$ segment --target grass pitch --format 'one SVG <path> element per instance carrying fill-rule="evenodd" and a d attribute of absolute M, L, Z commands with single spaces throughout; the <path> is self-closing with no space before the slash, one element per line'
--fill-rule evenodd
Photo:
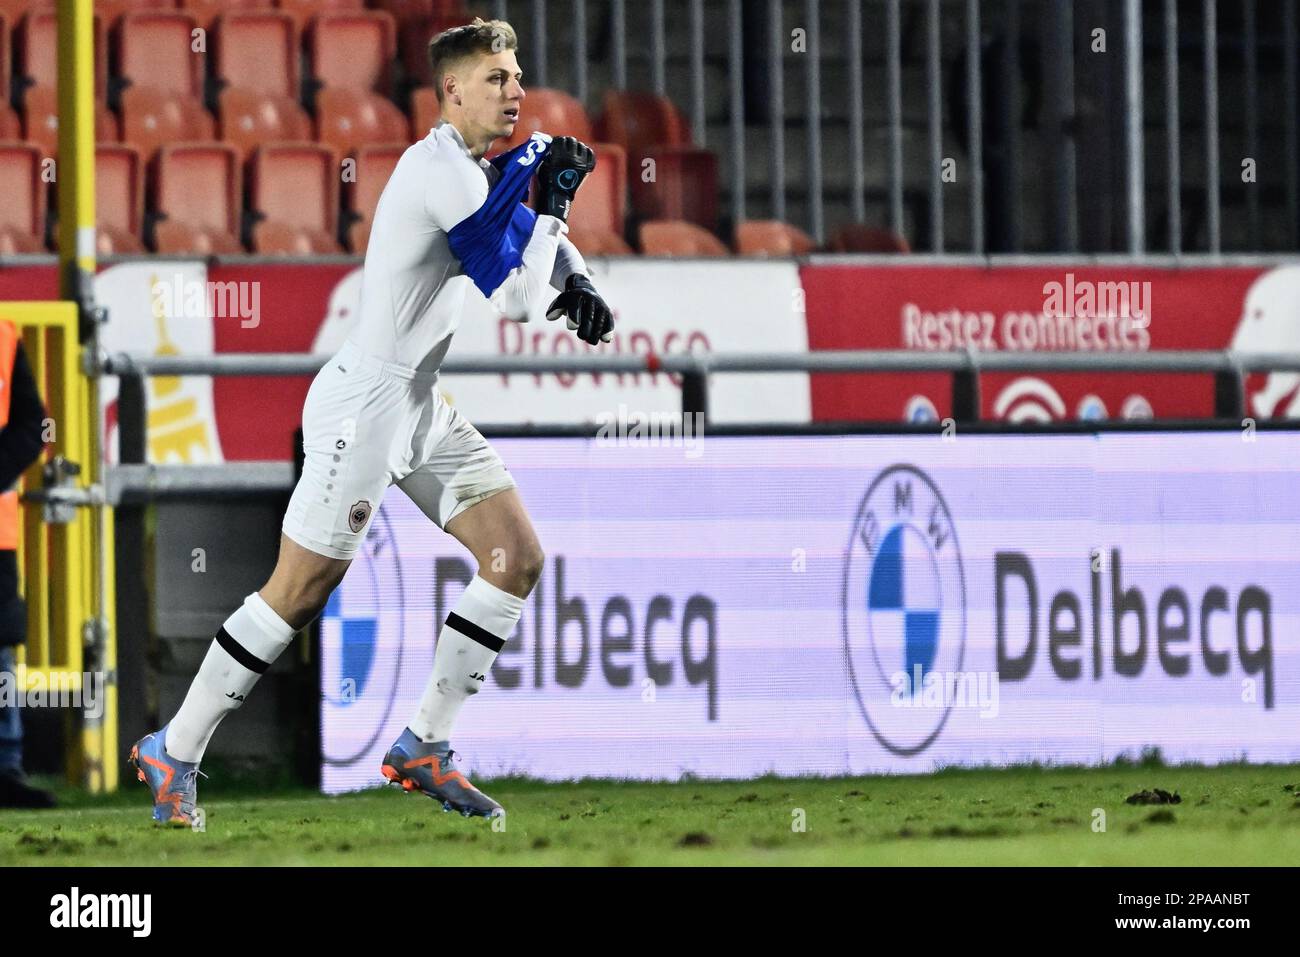
<path fill-rule="evenodd" d="M 0 812 L 0 865 L 928 865 L 1291 865 L 1300 860 L 1300 766 L 1168 767 L 1146 762 L 1095 768 L 950 770 L 928 775 L 655 784 L 612 782 L 545 783 L 513 779 L 479 782 L 509 810 L 503 832 L 487 821 L 446 814 L 429 799 L 387 788 L 334 798 L 287 788 L 255 793 L 243 785 L 201 780 L 199 796 L 207 817 L 204 833 L 154 827 L 146 788 L 129 779 L 118 794 L 96 798 L 65 790 L 55 812 Z M 1156 788 L 1179 796 L 1179 803 L 1129 804 L 1127 797 Z"/>

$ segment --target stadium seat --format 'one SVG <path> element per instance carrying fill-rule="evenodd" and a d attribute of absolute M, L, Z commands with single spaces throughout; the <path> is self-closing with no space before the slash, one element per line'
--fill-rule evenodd
<path fill-rule="evenodd" d="M 7 103 L 0 102 L 0 141 L 15 140 L 21 140 L 25 138 L 18 116 Z"/>
<path fill-rule="evenodd" d="M 634 251 L 620 235 L 607 230 L 572 227 L 569 231 L 568 238 L 583 256 L 594 257 L 623 256 L 635 255 Z"/>
<path fill-rule="evenodd" d="M 709 230 L 716 229 L 718 212 L 718 183 L 717 156 L 711 152 L 690 147 L 657 146 L 644 150 L 642 162 L 630 158 L 629 166 L 633 210 L 639 219 L 686 220 Z M 654 181 L 647 182 L 644 176 L 649 168 L 654 170 Z M 653 161 L 653 168 L 646 165 L 646 160 Z"/>
<path fill-rule="evenodd" d="M 412 119 L 412 131 L 414 139 L 423 139 L 439 121 L 441 116 L 441 109 L 437 99 L 436 91 L 431 87 L 420 87 L 412 90 L 410 112 Z"/>
<path fill-rule="evenodd" d="M 25 96 L 23 133 L 22 138 L 38 146 L 46 156 L 56 156 L 58 147 L 59 111 L 56 90 L 48 85 L 29 89 Z M 96 101 L 95 137 L 98 142 L 116 142 L 120 139 L 117 119 L 104 103 Z"/>
<path fill-rule="evenodd" d="M 0 140 L 21 137 L 18 132 L 7 132 L 6 122 L 16 121 L 16 116 L 9 106 L 10 98 L 10 82 L 12 70 L 10 54 L 11 48 L 10 36 L 13 12 L 7 10 L 0 2 Z"/>
<path fill-rule="evenodd" d="M 604 94 L 602 115 L 596 126 L 596 136 L 600 141 L 617 143 L 628 153 L 632 173 L 639 165 L 639 160 L 652 146 L 687 146 L 690 142 L 689 125 L 670 99 L 650 93 L 631 91 L 609 90 Z"/>
<path fill-rule="evenodd" d="M 47 156 L 57 152 L 58 123 L 57 82 L 57 36 L 55 14 L 41 10 L 44 4 L 36 4 L 35 12 L 24 21 L 21 29 L 14 37 L 17 54 L 17 74 L 20 81 L 23 130 L 21 137 L 37 144 Z M 103 141 L 115 141 L 119 138 L 117 120 L 107 108 L 102 99 L 107 83 L 107 61 L 101 21 L 96 17 L 94 21 L 95 67 L 97 89 L 96 116 L 96 139 Z M 20 135 L 16 130 L 13 135 L 17 139 Z"/>
<path fill-rule="evenodd" d="M 0 9 L 0 104 L 8 104 L 10 96 L 10 78 L 12 71 L 10 60 L 10 22 L 3 9 Z"/>
<path fill-rule="evenodd" d="M 365 252 L 376 206 L 382 192 L 405 149 L 405 145 L 362 147 L 357 153 L 356 180 L 345 189 L 345 198 L 348 214 L 353 220 L 348 228 L 348 245 L 353 252 L 361 254 Z"/>
<path fill-rule="evenodd" d="M 626 200 L 626 159 L 623 150 L 615 144 L 591 143 L 596 159 L 595 169 L 583 181 L 568 220 L 571 226 L 586 232 L 609 233 L 621 238 L 625 228 Z"/>
<path fill-rule="evenodd" d="M 906 239 L 893 233 L 887 229 L 868 226 L 864 224 L 850 224 L 843 227 L 835 233 L 826 247 L 828 251 L 839 252 L 884 253 L 907 253 L 911 250 Z"/>
<path fill-rule="evenodd" d="M 641 251 L 648 256 L 693 257 L 727 256 L 729 252 L 724 244 L 713 234 L 692 223 L 680 221 L 657 220 L 642 223 L 639 230 Z"/>
<path fill-rule="evenodd" d="M 313 83 L 322 88 L 344 88 L 387 95 L 392 89 L 392 68 L 396 47 L 396 28 L 392 17 L 380 11 L 356 11 L 322 15 L 313 20 L 308 30 L 308 51 Z"/>
<path fill-rule="evenodd" d="M 196 19 L 183 13 L 169 12 L 126 13 L 118 24 L 115 43 L 117 74 L 130 85 L 146 86 L 163 91 L 202 99 L 203 94 L 204 54 L 192 50 L 192 32 L 197 26 Z"/>
<path fill-rule="evenodd" d="M 734 247 L 737 255 L 748 256 L 792 257 L 807 255 L 815 250 L 816 245 L 810 236 L 798 228 L 783 222 L 774 220 L 751 220 L 737 224 L 734 233 Z"/>
<path fill-rule="evenodd" d="M 27 13 L 33 10 L 51 10 L 55 9 L 56 0 L 0 0 L 0 17 L 4 17 L 10 25 L 11 29 L 16 27 Z"/>
<path fill-rule="evenodd" d="M 331 149 L 319 144 L 304 142 L 275 144 L 259 147 L 250 163 L 250 207 L 256 220 L 252 233 L 252 247 L 255 252 L 269 254 L 304 255 L 342 252 L 336 237 L 339 178 Z"/>
<path fill-rule="evenodd" d="M 409 126 L 406 116 L 390 101 L 376 94 L 340 88 L 325 88 L 317 94 L 317 141 L 329 146 L 338 157 L 353 155 L 363 146 L 401 144 L 404 149 L 409 143 Z"/>
<path fill-rule="evenodd" d="M 363 10 L 367 7 L 365 0 L 274 0 L 274 7 L 294 17 L 296 23 L 300 30 L 305 29 L 310 20 L 322 14 Z"/>
<path fill-rule="evenodd" d="M 282 141 L 312 140 L 313 130 L 311 119 L 294 98 L 260 93 L 233 86 L 219 93 L 218 120 L 220 139 L 236 147 L 242 157 L 246 157 L 261 144 Z"/>
<path fill-rule="evenodd" d="M 23 20 L 16 33 L 17 74 L 25 86 L 44 86 L 57 87 L 58 74 L 57 59 L 57 36 L 56 15 L 53 11 L 35 10 Z M 104 21 L 97 14 L 93 20 L 94 70 L 97 98 L 104 98 L 107 84 L 108 68 Z"/>
<path fill-rule="evenodd" d="M 263 10 L 273 7 L 271 0 L 179 0 L 175 5 L 194 18 L 197 24 L 207 30 L 211 30 L 220 15 L 228 13 Z"/>
<path fill-rule="evenodd" d="M 254 11 L 220 15 L 216 23 L 214 50 L 214 74 L 223 86 L 276 96 L 296 99 L 299 95 L 299 76 L 298 33 L 292 17 L 280 11 Z"/>
<path fill-rule="evenodd" d="M 534 132 L 539 131 L 555 136 L 573 136 L 588 144 L 593 140 L 592 126 L 581 103 L 571 96 L 558 90 L 544 88 L 528 89 L 520 109 L 520 118 L 511 137 L 494 144 L 494 152 L 504 152 L 528 140 Z"/>
<path fill-rule="evenodd" d="M 198 144 L 171 144 L 161 148 L 154 163 L 151 190 L 151 205 L 154 212 L 153 245 L 158 253 L 207 255 L 244 252 L 239 240 L 241 197 L 240 161 L 237 151 L 227 144 L 202 143 Z"/>
<path fill-rule="evenodd" d="M 41 179 L 41 151 L 32 144 L 10 141 L 0 143 L 0 195 L 4 195 L 4 202 L 0 204 L 0 254 L 45 252 L 45 220 L 47 205 L 47 184 Z"/>
<path fill-rule="evenodd" d="M 197 97 L 162 91 L 149 86 L 130 86 L 122 92 L 121 98 L 123 129 L 122 140 L 137 149 L 146 163 L 153 158 L 159 147 L 169 143 L 213 140 L 215 133 L 215 121 Z"/>
<path fill-rule="evenodd" d="M 463 0 L 371 0 L 370 5 L 389 13 L 404 30 L 407 22 L 433 18 L 457 19 L 461 23 L 468 23 L 472 18 Z"/>
<path fill-rule="evenodd" d="M 145 251 L 140 237 L 143 218 L 143 166 L 139 152 L 130 147 L 116 144 L 100 144 L 96 146 L 95 163 L 96 184 L 95 188 L 97 243 L 99 255 L 110 255 L 118 253 L 141 253 Z"/>
<path fill-rule="evenodd" d="M 433 37 L 447 29 L 467 23 L 470 18 L 465 14 L 436 15 L 415 20 L 404 20 L 398 38 L 400 59 L 406 83 L 413 86 L 432 86 L 434 82 L 428 57 L 428 44 Z"/>
<path fill-rule="evenodd" d="M 174 11 L 176 7 L 176 0 L 94 0 L 94 10 L 97 17 L 102 18 L 105 30 L 110 31 L 116 26 L 121 16 L 134 12 L 155 11 Z"/>

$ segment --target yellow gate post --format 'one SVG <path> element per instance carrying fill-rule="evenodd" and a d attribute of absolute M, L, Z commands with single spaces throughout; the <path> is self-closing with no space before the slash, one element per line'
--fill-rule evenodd
<path fill-rule="evenodd" d="M 91 0 L 57 0 L 59 137 L 56 174 L 59 220 L 60 296 L 75 305 L 75 321 L 63 349 L 74 348 L 73 361 L 97 355 L 98 339 L 93 307 L 93 283 L 96 270 L 93 5 Z M 103 676 L 103 710 L 99 715 L 83 709 L 79 738 L 69 756 L 69 774 L 93 792 L 116 790 L 118 774 L 115 617 L 113 613 L 112 514 L 105 504 L 76 509 L 76 517 L 69 525 L 69 547 L 75 547 L 80 570 L 77 579 L 54 583 L 56 592 L 66 585 L 65 605 L 72 616 L 65 624 L 73 631 L 68 640 L 81 643 L 90 672 Z M 68 421 L 56 420 L 56 428 L 66 428 L 78 419 L 76 445 L 67 457 L 82 467 L 79 485 L 105 487 L 97 375 L 87 376 L 92 364 L 88 360 L 66 371 L 83 386 L 72 392 Z"/>

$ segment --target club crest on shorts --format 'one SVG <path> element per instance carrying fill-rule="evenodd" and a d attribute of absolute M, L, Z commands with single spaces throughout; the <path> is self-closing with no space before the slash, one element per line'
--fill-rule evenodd
<path fill-rule="evenodd" d="M 359 500 L 350 508 L 348 520 L 350 529 L 354 532 L 360 532 L 365 526 L 372 512 L 372 507 L 368 500 Z"/>

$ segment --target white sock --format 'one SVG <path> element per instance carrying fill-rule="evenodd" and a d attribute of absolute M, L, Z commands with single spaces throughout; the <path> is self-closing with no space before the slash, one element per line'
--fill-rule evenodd
<path fill-rule="evenodd" d="M 211 645 L 180 708 L 168 725 L 164 748 L 171 757 L 188 762 L 200 761 L 211 737 L 226 714 L 238 708 L 262 674 L 291 642 L 296 633 L 255 591 L 227 620 Z"/>
<path fill-rule="evenodd" d="M 525 600 L 498 588 L 479 576 L 475 576 L 466 588 L 441 630 L 437 641 L 433 671 L 424 692 L 418 712 L 407 727 L 425 743 L 448 741 L 460 709 L 470 695 L 477 693 L 505 641 L 513 632 L 522 614 Z"/>

